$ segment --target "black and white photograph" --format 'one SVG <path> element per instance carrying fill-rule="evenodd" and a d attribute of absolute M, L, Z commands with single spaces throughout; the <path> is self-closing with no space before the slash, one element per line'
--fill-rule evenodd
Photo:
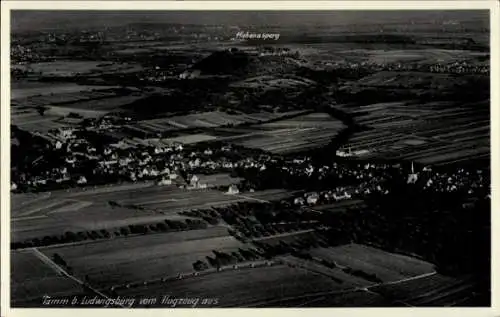
<path fill-rule="evenodd" d="M 13 308 L 233 308 L 492 307 L 491 132 L 490 60 L 491 20 L 489 9 L 353 10 L 209 10 L 98 10 L 10 10 L 10 148 L 9 241 L 10 267 L 8 304 Z"/>

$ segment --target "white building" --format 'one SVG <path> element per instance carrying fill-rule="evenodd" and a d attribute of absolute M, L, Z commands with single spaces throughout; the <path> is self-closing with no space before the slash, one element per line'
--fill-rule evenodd
<path fill-rule="evenodd" d="M 298 197 L 294 199 L 294 204 L 297 205 L 304 205 L 305 202 L 303 198 L 302 197 Z"/>
<path fill-rule="evenodd" d="M 409 184 L 413 184 L 417 182 L 418 178 L 418 176 L 416 172 L 415 174 L 414 167 L 413 163 L 412 161 L 411 170 L 411 174 L 408 175 L 407 183 Z"/>
<path fill-rule="evenodd" d="M 190 185 L 194 186 L 198 185 L 199 181 L 199 177 L 195 175 L 193 175 L 190 180 Z"/>
<path fill-rule="evenodd" d="M 309 195 L 308 195 L 306 199 L 307 203 L 311 205 L 316 204 L 319 198 L 319 195 L 317 193 L 313 193 Z"/>
<path fill-rule="evenodd" d="M 239 192 L 239 190 L 237 186 L 235 185 L 230 185 L 227 192 L 229 194 L 238 194 Z"/>
<path fill-rule="evenodd" d="M 87 182 L 87 178 L 86 180 L 85 176 L 80 176 L 78 180 L 77 179 L 77 184 L 86 184 Z"/>
<path fill-rule="evenodd" d="M 172 180 L 163 178 L 163 179 L 158 182 L 157 184 L 160 186 L 166 185 L 170 185 L 172 184 Z"/>

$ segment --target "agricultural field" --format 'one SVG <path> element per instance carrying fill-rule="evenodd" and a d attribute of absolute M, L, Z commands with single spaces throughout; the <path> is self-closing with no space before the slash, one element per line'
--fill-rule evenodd
<path fill-rule="evenodd" d="M 209 174 L 211 175 L 196 174 L 196 175 L 199 179 L 200 184 L 205 184 L 209 187 L 227 186 L 240 183 L 243 179 L 241 178 L 235 177 L 231 177 L 230 174 L 224 173 L 221 173 L 217 174 Z"/>
<path fill-rule="evenodd" d="M 13 65 L 11 69 L 17 69 L 31 73 L 38 76 L 51 77 L 70 77 L 78 75 L 82 76 L 99 75 L 110 73 L 118 73 L 137 72 L 143 69 L 140 65 L 123 63 L 120 64 L 116 63 L 103 63 L 100 61 L 84 61 L 62 60 L 52 62 L 48 62 L 32 63 L 24 65 Z"/>
<path fill-rule="evenodd" d="M 315 82 L 305 78 L 295 77 L 278 77 L 267 75 L 263 76 L 249 78 L 242 81 L 231 84 L 231 87 L 240 88 L 267 90 L 280 89 L 297 89 L 309 86 Z"/>
<path fill-rule="evenodd" d="M 348 200 L 337 202 L 331 204 L 319 205 L 308 208 L 315 210 L 316 211 L 320 211 L 324 213 L 330 213 L 345 212 L 352 208 L 359 209 L 357 208 L 362 208 L 366 206 L 362 200 L 356 200 L 352 199 L 354 200 Z"/>
<path fill-rule="evenodd" d="M 356 244 L 350 244 L 331 248 L 319 248 L 311 250 L 310 254 L 314 257 L 337 263 L 338 265 L 345 266 L 356 270 L 360 270 L 370 274 L 376 274 L 377 277 L 384 282 L 392 282 L 430 273 L 434 272 L 434 265 L 415 258 L 387 252 L 372 247 Z"/>
<path fill-rule="evenodd" d="M 164 142 L 167 144 L 173 144 L 177 143 L 186 144 L 194 144 L 207 141 L 214 141 L 218 139 L 218 137 L 209 134 L 203 133 L 198 133 L 194 134 L 188 134 L 176 137 L 168 138 L 162 140 L 162 142 Z"/>
<path fill-rule="evenodd" d="M 241 201 L 280 199 L 289 195 L 288 191 L 280 190 L 275 190 L 250 193 L 246 195 L 228 195 L 216 190 L 183 190 L 173 186 L 157 186 L 150 184 L 127 184 L 99 187 L 95 189 L 90 188 L 85 190 L 79 189 L 55 191 L 50 194 L 44 193 L 36 194 L 15 194 L 11 195 L 12 224 L 11 229 L 11 241 L 20 242 L 35 238 L 41 238 L 52 235 L 60 235 L 68 231 L 81 231 L 111 229 L 136 224 L 143 224 L 159 222 L 165 219 L 174 220 L 184 220 L 190 217 L 180 216 L 179 212 L 194 209 L 202 209 L 225 206 Z M 129 208 L 132 206 L 142 206 L 144 210 Z M 120 206 L 109 206 L 110 201 L 116 202 Z"/>
<path fill-rule="evenodd" d="M 136 126 L 147 131 L 156 132 L 160 132 L 165 130 L 195 128 L 211 128 L 229 125 L 252 124 L 269 121 L 284 116 L 293 115 L 301 112 L 277 113 L 262 112 L 249 114 L 230 114 L 218 111 L 213 111 L 211 112 L 205 112 L 181 116 L 139 121 Z"/>
<path fill-rule="evenodd" d="M 55 253 L 59 254 L 74 270 L 75 275 L 81 277 L 88 276 L 91 283 L 95 288 L 102 289 L 116 285 L 160 279 L 169 276 L 175 276 L 180 273 L 189 273 L 194 270 L 192 264 L 198 260 L 206 261 L 206 256 L 214 256 L 213 250 L 224 252 L 236 251 L 240 248 L 246 248 L 243 244 L 229 235 L 226 227 L 212 227 L 207 229 L 170 233 L 164 233 L 152 235 L 127 237 L 122 239 L 108 240 L 80 245 L 44 248 L 43 252 L 50 257 Z"/>
<path fill-rule="evenodd" d="M 293 243 L 311 239 L 316 240 L 318 239 L 318 235 L 314 231 L 314 229 L 309 229 L 305 230 L 301 230 L 296 232 L 289 232 L 275 235 L 270 237 L 266 237 L 254 239 L 258 241 L 272 246 L 276 246 L 283 242 L 291 245 Z"/>
<path fill-rule="evenodd" d="M 307 294 L 312 295 L 330 294 L 340 291 L 341 287 L 338 283 L 325 278 L 321 275 L 298 268 L 294 268 L 284 265 L 276 265 L 274 266 L 240 270 L 229 270 L 182 280 L 171 281 L 167 283 L 151 284 L 145 287 L 134 288 L 119 290 L 118 294 L 122 296 L 147 295 L 160 297 L 166 294 L 178 298 L 194 297 L 207 298 L 217 297 L 218 301 L 215 307 L 279 307 L 282 301 L 303 297 Z"/>
<path fill-rule="evenodd" d="M 462 278 L 455 278 L 449 277 L 439 274 L 435 274 L 424 277 L 399 283 L 390 284 L 377 286 L 369 289 L 388 298 L 402 302 L 415 307 L 430 306 L 444 307 L 449 306 L 459 306 L 471 297 L 473 292 L 470 291 L 475 287 L 475 283 L 466 277 Z"/>
<path fill-rule="evenodd" d="M 312 113 L 288 119 L 275 121 L 258 125 L 252 125 L 255 131 L 232 137 L 222 137 L 219 139 L 250 148 L 257 148 L 274 153 L 283 154 L 315 148 L 328 144 L 335 135 L 345 127 L 341 122 L 334 119 L 326 113 Z"/>
<path fill-rule="evenodd" d="M 42 117 L 35 109 L 31 108 L 20 109 L 18 108 L 13 108 L 11 115 L 11 124 L 14 125 L 23 130 L 33 132 L 37 131 L 42 133 L 46 133 L 50 130 L 60 128 L 71 126 L 71 125 L 65 122 L 60 122 L 61 115 L 58 115 L 54 113 L 49 113 L 49 110 Z"/>
<path fill-rule="evenodd" d="M 35 306 L 40 306 L 42 302 L 42 296 L 47 295 L 52 297 L 78 295 L 82 294 L 84 290 L 78 283 L 64 276 L 60 275 L 40 257 L 37 250 L 30 249 L 21 251 L 11 251 L 10 255 L 11 263 L 11 267 L 16 269 L 11 270 L 11 305 L 24 307 Z"/>
<path fill-rule="evenodd" d="M 313 296 L 297 299 L 285 301 L 282 302 L 283 306 L 288 307 L 314 307 L 318 308 L 345 307 L 394 307 L 393 303 L 389 301 L 382 296 L 376 293 L 361 291 L 347 291 L 344 293 L 340 294 Z"/>
<path fill-rule="evenodd" d="M 293 197 L 302 191 L 290 191 L 282 189 L 269 189 L 267 190 L 260 190 L 258 191 L 241 193 L 235 196 L 246 198 L 250 200 L 255 200 L 263 202 L 270 201 L 278 201 L 286 199 Z"/>
<path fill-rule="evenodd" d="M 454 103 L 434 103 L 420 104 L 409 102 L 403 102 L 371 105 L 366 107 L 360 107 L 359 113 L 353 112 L 358 123 L 374 129 L 355 133 L 350 139 L 348 145 L 352 151 L 366 150 L 370 153 L 364 154 L 365 158 L 399 159 L 410 160 L 424 164 L 433 164 L 440 165 L 454 163 L 474 159 L 480 159 L 489 157 L 490 150 L 489 101 L 458 105 Z M 349 111 L 348 107 L 344 108 Z"/>
<path fill-rule="evenodd" d="M 11 85 L 11 100 L 15 101 L 20 100 L 30 100 L 34 97 L 40 100 L 41 103 L 54 102 L 49 99 L 43 99 L 42 97 L 48 98 L 51 96 L 57 95 L 66 96 L 75 95 L 75 93 L 82 94 L 89 93 L 93 91 L 114 88 L 110 86 L 101 86 L 79 85 L 75 83 L 48 83 L 24 81 L 14 81 Z"/>
<path fill-rule="evenodd" d="M 120 107 L 134 102 L 145 97 L 140 95 L 118 96 L 115 94 L 114 96 L 110 96 L 106 98 L 93 99 L 89 100 L 79 100 L 66 105 L 63 107 L 73 112 L 78 112 L 82 110 L 90 110 L 108 112 L 116 111 Z"/>

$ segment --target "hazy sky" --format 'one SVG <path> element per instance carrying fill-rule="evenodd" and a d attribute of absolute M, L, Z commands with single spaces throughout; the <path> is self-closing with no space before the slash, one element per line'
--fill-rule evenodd
<path fill-rule="evenodd" d="M 52 29 L 62 29 L 70 27 L 116 26 L 138 22 L 202 24 L 251 25 L 281 25 L 285 26 L 302 25 L 333 25 L 366 24 L 401 23 L 424 23 L 434 20 L 442 21 L 451 20 L 467 23 L 473 23 L 483 27 L 488 27 L 489 23 L 488 16 L 488 11 L 344 11 L 290 11 L 286 12 L 274 11 L 260 12 L 242 11 L 238 12 L 232 11 L 21 11 L 12 11 L 11 26 L 13 31 Z"/>

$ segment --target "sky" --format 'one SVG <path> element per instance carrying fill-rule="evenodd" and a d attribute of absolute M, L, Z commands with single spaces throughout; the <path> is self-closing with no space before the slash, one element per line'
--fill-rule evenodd
<path fill-rule="evenodd" d="M 412 23 L 416 24 L 452 20 L 489 28 L 488 11 L 357 11 L 277 11 L 273 12 L 253 11 L 133 11 L 37 11 L 16 10 L 11 13 L 11 25 L 12 31 L 29 31 L 73 28 L 78 27 L 83 28 L 109 26 L 118 26 L 133 23 L 143 22 L 162 23 L 207 24 L 213 25 L 218 24 L 243 26 L 248 25 L 280 25 L 289 27 L 296 25 L 308 26 L 315 25 L 326 25 L 333 26 L 338 25 L 369 24 Z"/>

